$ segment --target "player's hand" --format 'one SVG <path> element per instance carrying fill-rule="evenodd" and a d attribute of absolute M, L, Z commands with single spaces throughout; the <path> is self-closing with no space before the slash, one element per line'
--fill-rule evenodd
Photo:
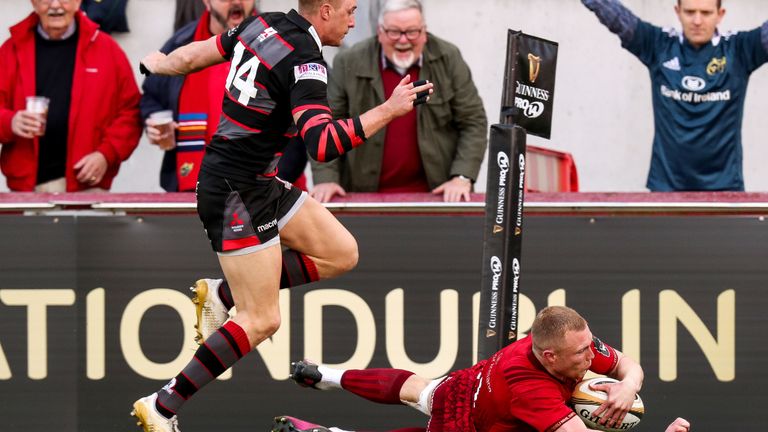
<path fill-rule="evenodd" d="M 159 51 L 156 51 L 151 53 L 146 56 L 141 60 L 141 64 L 145 68 L 151 73 L 157 73 L 157 69 L 159 64 L 166 58 L 166 54 Z"/>
<path fill-rule="evenodd" d="M 315 184 L 313 188 L 310 192 L 310 196 L 314 198 L 319 202 L 324 203 L 328 202 L 338 195 L 342 197 L 346 196 L 346 192 L 341 186 L 336 183 L 331 182 Z"/>
<path fill-rule="evenodd" d="M 13 133 L 21 138 L 32 139 L 37 135 L 42 127 L 42 123 L 40 120 L 39 115 L 25 110 L 20 110 L 15 113 L 11 121 L 11 128 Z"/>
<path fill-rule="evenodd" d="M 690 431 L 690 423 L 686 420 L 679 417 L 669 425 L 665 431 L 666 432 L 686 432 Z"/>
<path fill-rule="evenodd" d="M 453 202 L 470 201 L 471 181 L 467 179 L 463 179 L 459 177 L 455 177 L 435 188 L 432 192 L 434 194 L 442 194 L 443 196 L 444 202 Z"/>
<path fill-rule="evenodd" d="M 399 117 L 409 112 L 414 108 L 414 104 L 417 99 L 422 100 L 425 102 L 429 100 L 429 97 L 434 91 L 432 83 L 428 82 L 422 85 L 414 87 L 414 83 L 411 83 L 410 75 L 406 75 L 399 83 L 386 103 L 393 117 Z"/>
<path fill-rule="evenodd" d="M 608 383 L 589 385 L 593 390 L 606 392 L 607 396 L 607 400 L 599 408 L 594 411 L 593 415 L 602 417 L 599 423 L 609 427 L 616 427 L 622 424 L 625 416 L 631 408 L 636 396 L 636 386 L 623 380 L 615 383 Z"/>
<path fill-rule="evenodd" d="M 96 186 L 101 182 L 108 166 L 105 156 L 101 152 L 95 151 L 81 158 L 74 166 L 74 170 L 77 171 L 77 181 L 91 186 Z"/>

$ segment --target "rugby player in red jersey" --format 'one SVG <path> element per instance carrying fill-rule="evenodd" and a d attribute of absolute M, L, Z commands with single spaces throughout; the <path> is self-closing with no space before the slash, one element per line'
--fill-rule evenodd
<path fill-rule="evenodd" d="M 607 400 L 594 414 L 603 416 L 602 424 L 611 427 L 620 427 L 642 385 L 644 374 L 639 364 L 593 336 L 584 318 L 570 307 L 552 306 L 541 310 L 535 318 L 530 335 L 502 349 L 489 359 L 481 361 L 472 367 L 454 372 L 443 378 L 428 380 L 404 370 L 392 369 L 338 370 L 304 361 L 293 363 L 291 378 L 301 385 L 323 390 L 340 388 L 377 403 L 409 405 L 430 416 L 427 428 L 398 429 L 399 432 L 515 432 L 519 431 L 580 432 L 590 430 L 567 404 L 577 383 L 590 371 L 616 378 L 620 382 L 596 385 L 592 388 L 607 392 Z M 328 429 L 286 416 L 276 417 L 273 432 L 325 431 L 346 432 L 337 428 Z M 665 432 L 687 432 L 690 426 L 684 419 L 675 419 Z"/>

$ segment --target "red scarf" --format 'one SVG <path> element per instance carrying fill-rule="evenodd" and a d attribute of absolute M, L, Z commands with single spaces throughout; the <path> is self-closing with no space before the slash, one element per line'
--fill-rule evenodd
<path fill-rule="evenodd" d="M 176 173 L 180 192 L 195 190 L 198 174 L 206 146 L 210 141 L 216 130 L 220 116 L 225 83 L 229 68 L 229 63 L 222 63 L 189 75 L 185 78 L 179 97 L 176 166 Z M 210 13 L 206 10 L 199 20 L 194 36 L 194 41 L 206 40 L 213 36 L 209 30 Z"/>

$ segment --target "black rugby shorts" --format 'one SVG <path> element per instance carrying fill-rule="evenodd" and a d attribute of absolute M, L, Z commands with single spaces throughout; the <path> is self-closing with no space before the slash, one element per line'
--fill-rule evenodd
<path fill-rule="evenodd" d="M 262 178 L 246 183 L 220 177 L 201 171 L 198 178 L 197 193 L 197 210 L 213 249 L 220 255 L 242 255 L 255 252 L 279 243 L 279 231 L 298 210 L 306 199 L 307 193 L 278 178 Z"/>

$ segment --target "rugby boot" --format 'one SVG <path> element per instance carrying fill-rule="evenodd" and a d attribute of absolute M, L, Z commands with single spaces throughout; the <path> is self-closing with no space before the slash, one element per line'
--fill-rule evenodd
<path fill-rule="evenodd" d="M 296 361 L 291 363 L 291 371 L 290 378 L 302 387 L 308 387 L 320 390 L 324 388 L 318 386 L 322 379 L 322 375 L 318 369 L 319 366 L 307 360 Z"/>
<path fill-rule="evenodd" d="M 285 416 L 279 416 L 274 418 L 273 423 L 272 432 L 331 432 L 328 428 L 310 423 L 293 417 Z"/>
<path fill-rule="evenodd" d="M 200 344 L 219 329 L 226 321 L 229 317 L 229 312 L 224 305 L 219 296 L 218 291 L 223 279 L 199 279 L 191 289 L 192 293 L 192 301 L 195 305 L 197 321 L 195 327 L 197 335 L 196 334 L 195 341 Z"/>
<path fill-rule="evenodd" d="M 155 406 L 158 394 L 154 393 L 153 394 L 140 399 L 134 402 L 131 415 L 136 417 L 138 426 L 142 427 L 144 432 L 180 432 L 178 425 L 178 419 L 176 415 L 169 419 L 160 414 L 157 410 Z"/>

